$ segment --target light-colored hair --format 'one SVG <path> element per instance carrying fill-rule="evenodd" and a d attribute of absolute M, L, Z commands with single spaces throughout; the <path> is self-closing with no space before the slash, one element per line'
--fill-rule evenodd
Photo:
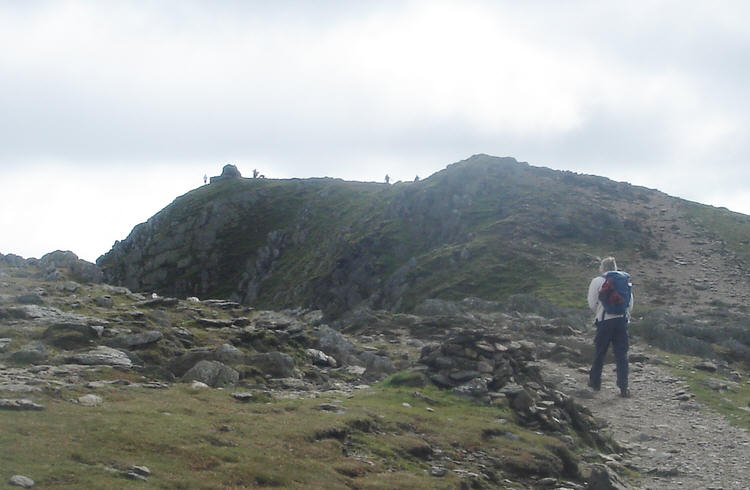
<path fill-rule="evenodd" d="M 611 271 L 617 271 L 617 265 L 614 257 L 610 256 L 603 259 L 601 261 L 599 269 L 603 273 Z"/>

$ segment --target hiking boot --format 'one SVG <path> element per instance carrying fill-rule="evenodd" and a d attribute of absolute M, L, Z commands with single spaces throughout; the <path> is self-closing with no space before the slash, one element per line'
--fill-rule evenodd
<path fill-rule="evenodd" d="M 628 388 L 621 388 L 620 393 L 620 397 L 627 398 L 628 398 L 631 396 L 630 392 Z"/>
<path fill-rule="evenodd" d="M 596 385 L 589 381 L 588 383 L 588 387 L 592 389 L 594 391 L 600 391 L 600 385 Z"/>

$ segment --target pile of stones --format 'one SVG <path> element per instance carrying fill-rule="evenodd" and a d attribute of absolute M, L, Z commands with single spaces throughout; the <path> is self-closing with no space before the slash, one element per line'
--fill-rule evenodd
<path fill-rule="evenodd" d="M 575 431 L 589 442 L 601 448 L 615 452 L 620 449 L 601 429 L 589 410 L 574 402 L 572 398 L 559 391 L 542 377 L 539 364 L 534 359 L 534 343 L 526 341 L 514 341 L 508 336 L 479 329 L 461 331 L 441 343 L 428 344 L 422 349 L 419 368 L 435 385 L 481 402 L 510 406 L 516 413 L 520 422 L 527 426 L 564 434 Z"/>

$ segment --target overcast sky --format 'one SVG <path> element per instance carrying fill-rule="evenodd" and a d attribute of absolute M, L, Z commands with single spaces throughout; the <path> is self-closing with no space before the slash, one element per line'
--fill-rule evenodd
<path fill-rule="evenodd" d="M 0 1 L 0 252 L 38 257 L 56 249 L 70 250 L 91 262 L 168 203 L 233 162 L 247 176 L 256 168 L 271 178 L 324 176 L 380 182 L 387 172 L 395 180 L 422 178 L 475 153 L 514 157 L 534 165 L 600 175 L 658 189 L 669 194 L 750 214 L 750 145 L 746 136 L 750 123 L 750 28 L 750 2 L 740 1 L 389 1 L 48 1 Z"/>

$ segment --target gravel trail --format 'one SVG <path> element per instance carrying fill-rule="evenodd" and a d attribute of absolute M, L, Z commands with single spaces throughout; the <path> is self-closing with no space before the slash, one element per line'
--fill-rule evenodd
<path fill-rule="evenodd" d="M 554 377 L 561 390 L 573 396 L 583 405 L 589 408 L 595 416 L 606 421 L 616 439 L 630 449 L 622 464 L 643 473 L 644 479 L 635 484 L 636 488 L 657 489 L 683 489 L 744 490 L 750 488 L 750 433 L 746 430 L 733 426 L 722 416 L 695 401 L 687 385 L 675 377 L 665 368 L 652 364 L 631 363 L 630 383 L 632 398 L 621 398 L 615 383 L 614 365 L 606 363 L 600 392 L 594 392 L 586 388 L 588 376 L 584 370 L 547 362 L 548 376 Z"/>

